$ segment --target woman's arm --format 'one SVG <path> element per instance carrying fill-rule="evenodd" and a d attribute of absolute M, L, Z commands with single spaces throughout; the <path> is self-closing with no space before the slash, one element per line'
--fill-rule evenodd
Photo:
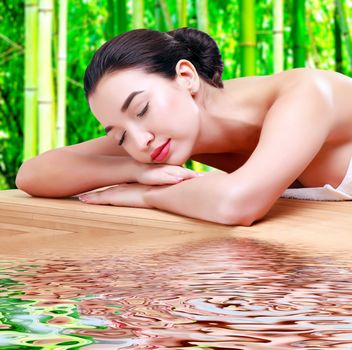
<path fill-rule="evenodd" d="M 331 87 L 327 81 L 318 75 L 306 75 L 306 80 L 296 84 L 280 94 L 269 110 L 265 118 L 258 144 L 248 161 L 241 168 L 230 175 L 234 182 L 245 183 L 246 191 L 244 198 L 243 205 L 250 209 L 249 216 L 253 222 L 265 216 L 276 201 L 295 179 L 297 179 L 318 154 L 329 136 L 333 125 L 336 108 Z"/>
<path fill-rule="evenodd" d="M 280 196 L 304 170 L 318 153 L 329 135 L 333 123 L 334 107 L 332 96 L 329 87 L 326 82 L 309 76 L 306 81 L 300 83 L 281 93 L 273 104 L 265 117 L 258 145 L 246 163 L 237 170 L 229 174 L 222 172 L 211 173 L 199 178 L 191 179 L 172 186 L 120 186 L 100 192 L 84 198 L 87 203 L 98 204 L 109 204 L 121 206 L 134 206 L 159 209 L 194 218 L 230 225 L 241 225 L 248 226 L 265 215 Z"/>
<path fill-rule="evenodd" d="M 334 107 L 329 86 L 319 79 L 309 79 L 282 93 L 274 103 L 268 112 L 265 119 L 258 144 L 251 156 L 245 164 L 237 170 L 229 174 L 217 174 L 212 178 L 207 176 L 164 188 L 153 187 L 145 192 L 145 200 L 148 206 L 154 207 L 191 217 L 232 225 L 250 225 L 265 215 L 284 191 L 304 170 L 315 157 L 325 142 L 331 129 Z"/>
<path fill-rule="evenodd" d="M 136 181 L 136 175 L 139 169 L 140 164 L 133 160 L 122 148 L 115 145 L 106 136 L 74 145 L 51 150 L 43 153 L 23 163 L 18 172 L 16 179 L 16 186 L 31 195 L 45 197 L 63 197 L 70 196 L 95 189 L 100 187 L 112 185 L 119 183 Z"/>
<path fill-rule="evenodd" d="M 191 179 L 172 186 L 153 186 L 146 190 L 144 194 L 144 200 L 147 207 L 160 209 L 185 216 L 227 225 L 241 225 L 246 226 L 252 224 L 248 220 L 248 208 L 242 206 L 243 190 L 238 184 L 233 182 L 228 173 L 219 170 L 210 172 L 199 178 Z M 234 193 L 236 198 L 236 204 L 234 201 Z"/>

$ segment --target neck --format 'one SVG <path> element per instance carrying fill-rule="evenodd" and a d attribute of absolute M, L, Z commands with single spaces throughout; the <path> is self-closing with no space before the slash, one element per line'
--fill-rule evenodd
<path fill-rule="evenodd" d="M 235 89 L 234 79 L 224 81 L 224 89 L 216 88 L 202 81 L 200 88 L 194 97 L 195 103 L 198 104 L 200 125 L 199 132 L 196 144 L 194 148 L 193 154 L 216 153 L 223 153 L 227 152 L 236 153 L 247 153 L 253 151 L 253 145 L 257 138 L 257 127 L 249 123 L 245 117 L 246 105 L 241 98 L 240 90 Z"/>

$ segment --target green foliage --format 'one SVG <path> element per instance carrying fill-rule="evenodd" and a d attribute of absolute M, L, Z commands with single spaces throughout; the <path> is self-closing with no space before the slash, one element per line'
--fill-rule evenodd
<path fill-rule="evenodd" d="M 106 8 L 106 1 L 91 1 L 71 0 L 69 3 L 68 24 L 69 22 L 67 44 L 68 50 L 67 57 L 67 144 L 74 144 L 103 135 L 103 130 L 90 111 L 83 90 L 83 78 L 84 72 L 92 56 L 96 50 L 105 40 L 105 18 L 107 17 Z"/>
<path fill-rule="evenodd" d="M 23 66 L 24 64 L 23 59 L 24 47 L 23 49 L 24 35 L 23 29 L 24 23 L 24 0 L 10 1 L 3 0 L 0 4 L 0 76 L 0 188 L 11 188 L 15 187 L 15 177 L 18 168 L 22 160 L 23 136 L 22 130 L 23 114 L 23 98 L 24 92 L 23 79 L 24 73 Z"/>

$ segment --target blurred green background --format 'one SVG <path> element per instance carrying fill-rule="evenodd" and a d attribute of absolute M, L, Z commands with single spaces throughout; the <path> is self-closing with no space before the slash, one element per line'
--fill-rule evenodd
<path fill-rule="evenodd" d="M 82 80 L 85 69 L 96 49 L 107 40 L 120 33 L 135 28 L 148 28 L 166 31 L 185 26 L 197 28 L 210 34 L 218 44 L 224 60 L 223 80 L 246 75 L 265 75 L 301 66 L 339 71 L 350 76 L 352 72 L 352 48 L 350 32 L 352 25 L 352 0 L 280 0 L 228 0 L 123 0 L 0 0 L 0 189 L 14 188 L 16 173 L 22 161 L 46 150 L 68 144 L 73 144 L 104 135 L 103 130 L 91 113 L 84 97 Z M 202 167 L 197 163 L 188 162 L 188 167 Z"/>

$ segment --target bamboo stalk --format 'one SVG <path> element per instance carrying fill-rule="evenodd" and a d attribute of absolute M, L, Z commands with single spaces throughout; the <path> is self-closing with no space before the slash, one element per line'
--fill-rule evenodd
<path fill-rule="evenodd" d="M 161 7 L 160 0 L 155 0 L 155 11 L 154 9 L 155 19 L 156 29 L 163 32 L 167 31 L 167 29 L 164 17 L 162 11 Z"/>
<path fill-rule="evenodd" d="M 335 0 L 335 5 L 337 9 L 337 13 L 342 36 L 342 40 L 346 48 L 347 57 L 348 57 L 349 72 L 352 73 L 352 44 L 349 32 L 348 24 L 346 18 L 344 8 L 344 1 L 342 0 Z"/>
<path fill-rule="evenodd" d="M 52 75 L 51 50 L 52 17 L 53 5 L 52 0 L 39 0 L 39 24 L 38 65 L 40 68 L 38 71 L 38 104 L 39 138 L 39 154 L 52 148 L 52 141 L 53 137 L 52 132 L 52 120 L 53 112 Z"/>
<path fill-rule="evenodd" d="M 133 0 L 133 4 L 132 21 L 133 29 L 142 28 L 144 27 L 144 0 Z"/>
<path fill-rule="evenodd" d="M 56 84 L 58 73 L 58 64 L 57 59 L 59 50 L 58 49 L 58 16 L 56 13 L 56 7 L 54 4 L 55 0 L 53 0 L 52 20 L 52 33 L 51 37 L 52 53 L 51 58 L 52 56 L 51 62 L 52 66 L 51 68 L 52 72 L 51 87 L 52 105 L 51 125 L 51 148 L 55 148 L 57 140 L 56 134 L 57 112 L 56 98 L 57 82 Z"/>
<path fill-rule="evenodd" d="M 128 27 L 127 20 L 127 7 L 126 0 L 118 0 L 118 4 L 117 13 L 118 11 L 117 18 L 117 30 L 116 35 L 120 34 L 127 31 Z"/>
<path fill-rule="evenodd" d="M 306 29 L 308 34 L 310 46 L 309 44 L 309 51 L 307 51 L 307 57 L 306 61 L 308 66 L 314 68 L 318 65 L 319 65 L 319 55 L 316 42 L 311 23 L 312 22 L 308 21 L 306 23 Z M 308 13 L 308 18 L 310 18 L 310 13 Z"/>
<path fill-rule="evenodd" d="M 120 34 L 127 31 L 127 20 L 126 16 L 127 10 L 126 0 L 108 0 L 108 12 L 107 25 L 106 36 L 110 38 Z"/>
<path fill-rule="evenodd" d="M 38 123 L 37 102 L 38 94 L 38 82 L 37 77 L 38 61 L 38 33 L 37 29 L 38 25 L 38 0 L 26 0 L 25 3 L 25 79 L 24 86 L 25 84 L 24 115 L 24 144 L 23 161 L 33 157 L 38 154 L 37 143 L 38 135 L 37 131 Z"/>
<path fill-rule="evenodd" d="M 118 18 L 117 17 L 117 6 L 118 0 L 108 0 L 108 9 L 107 28 L 107 38 L 111 38 L 118 34 L 117 33 Z"/>
<path fill-rule="evenodd" d="M 294 55 L 293 66 L 296 67 L 304 67 L 306 60 L 306 45 L 305 43 L 306 39 L 305 34 L 306 30 L 305 21 L 305 0 L 296 0 L 293 7 L 293 32 L 292 30 L 293 38 L 293 57 Z"/>
<path fill-rule="evenodd" d="M 178 26 L 181 27 L 186 27 L 187 25 L 187 0 L 177 0 L 177 6 L 178 22 Z"/>
<path fill-rule="evenodd" d="M 200 30 L 208 33 L 209 31 L 209 24 L 208 17 L 209 19 L 208 10 L 208 1 L 206 0 L 196 0 L 196 4 L 197 22 L 197 28 Z"/>
<path fill-rule="evenodd" d="M 61 147 L 65 145 L 66 123 L 66 80 L 67 58 L 67 46 L 66 42 L 67 32 L 67 0 L 60 0 L 59 5 L 59 34 L 58 53 L 57 86 L 57 107 L 56 130 L 56 147 Z"/>
<path fill-rule="evenodd" d="M 167 31 L 174 29 L 174 25 L 173 25 L 171 17 L 167 4 L 166 0 L 159 0 L 162 11 L 165 20 L 166 28 L 167 26 Z"/>
<path fill-rule="evenodd" d="M 256 39 L 255 16 L 255 0 L 239 0 L 240 10 L 240 49 L 241 75 L 243 76 L 256 75 Z"/>
<path fill-rule="evenodd" d="M 282 72 L 284 68 L 283 61 L 283 5 L 283 0 L 274 0 L 273 7 L 273 34 L 274 36 L 273 41 L 274 55 L 273 59 L 274 67 L 274 73 Z"/>
<path fill-rule="evenodd" d="M 335 56 L 335 70 L 338 72 L 343 73 L 343 62 L 342 43 L 341 37 L 342 35 L 338 16 L 338 12 L 337 7 L 335 2 L 334 15 L 334 26 Z"/>

